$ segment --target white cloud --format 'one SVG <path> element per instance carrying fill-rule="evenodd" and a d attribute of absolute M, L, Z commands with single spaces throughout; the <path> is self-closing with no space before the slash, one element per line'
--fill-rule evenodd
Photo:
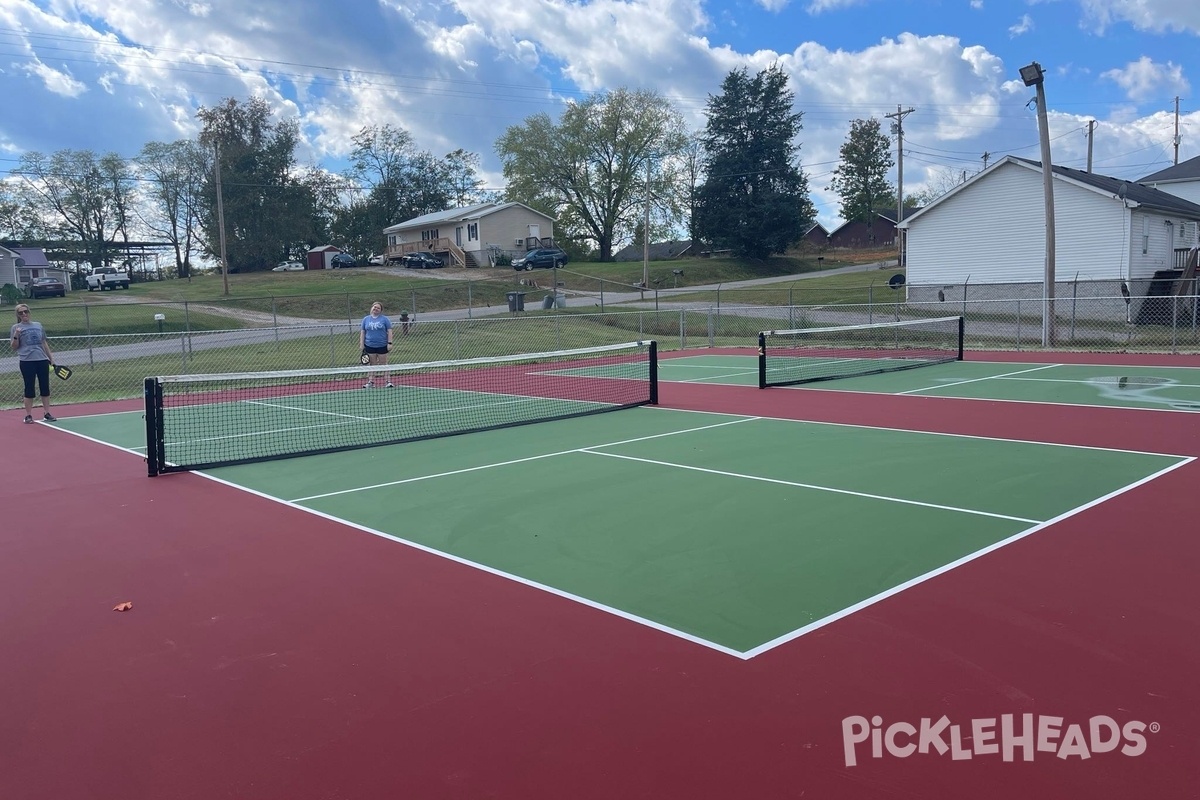
<path fill-rule="evenodd" d="M 984 8 L 984 4 L 983 0 L 970 0 L 970 7 L 975 10 L 981 10 Z"/>
<path fill-rule="evenodd" d="M 1176 31 L 1200 34 L 1200 4 L 1186 0 L 1081 0 L 1081 6 L 1087 19 L 1101 31 L 1118 22 L 1127 22 L 1137 29 L 1157 32 Z"/>
<path fill-rule="evenodd" d="M 1183 74 L 1182 67 L 1173 63 L 1157 64 L 1148 57 L 1144 56 L 1137 61 L 1129 63 L 1122 69 L 1113 69 L 1102 73 L 1101 77 L 1111 80 L 1123 89 L 1131 100 L 1140 101 L 1165 92 L 1184 93 L 1191 87 Z"/>
<path fill-rule="evenodd" d="M 46 89 L 53 94 L 65 97 L 77 97 L 87 91 L 86 85 L 74 78 L 69 71 L 54 69 L 38 60 L 31 64 L 23 67 L 26 72 L 39 78 Z"/>
<path fill-rule="evenodd" d="M 809 4 L 806 9 L 810 14 L 819 14 L 820 12 L 842 9 L 864 4 L 870 0 L 813 0 Z"/>
<path fill-rule="evenodd" d="M 1022 35 L 1032 30 L 1034 26 L 1032 18 L 1028 14 L 1024 14 L 1016 23 L 1008 28 L 1009 35 L 1013 37 Z"/>

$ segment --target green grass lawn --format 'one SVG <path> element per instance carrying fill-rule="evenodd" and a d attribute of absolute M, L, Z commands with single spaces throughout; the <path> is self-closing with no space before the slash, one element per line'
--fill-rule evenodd
<path fill-rule="evenodd" d="M 504 267 L 453 271 L 458 280 L 434 277 L 422 271 L 398 270 L 391 274 L 365 269 L 275 273 L 270 271 L 229 275 L 229 295 L 225 295 L 221 275 L 205 274 L 192 279 L 136 283 L 128 290 L 98 293 L 74 291 L 66 299 L 52 298 L 30 301 L 34 318 L 42 322 L 52 337 L 216 330 L 271 326 L 288 317 L 334 321 L 354 321 L 364 316 L 374 300 L 382 301 L 389 316 L 464 308 L 492 311 L 506 309 L 508 291 L 526 291 L 527 308 L 535 309 L 556 278 L 565 291 L 613 294 L 635 291 L 644 271 L 641 262 L 599 263 L 572 263 L 555 275 L 547 270 L 520 272 Z M 726 258 L 650 262 L 650 288 L 667 289 L 811 272 L 886 258 L 890 250 L 815 257 L 779 256 L 758 263 Z M 871 293 L 891 299 L 883 271 L 865 271 L 859 274 L 825 276 L 758 289 L 731 289 L 699 296 L 679 295 L 675 299 L 707 299 L 715 303 L 772 305 L 867 302 Z"/>

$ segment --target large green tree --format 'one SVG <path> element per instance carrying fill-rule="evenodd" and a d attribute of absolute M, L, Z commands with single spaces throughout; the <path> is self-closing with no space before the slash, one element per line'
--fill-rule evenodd
<path fill-rule="evenodd" d="M 506 197 L 539 209 L 556 219 L 556 237 L 562 245 L 573 243 L 576 252 L 595 246 L 602 261 L 611 260 L 615 242 L 631 240 L 637 222 L 644 220 L 647 206 L 655 205 L 659 214 L 672 212 L 674 176 L 670 173 L 685 140 L 682 116 L 669 101 L 653 91 L 622 89 L 594 94 L 565 109 L 558 124 L 543 112 L 507 129 L 495 145 L 508 183 Z"/>
<path fill-rule="evenodd" d="M 785 250 L 800 239 L 816 213 L 809 197 L 807 178 L 798 165 L 799 144 L 796 139 L 802 127 L 802 114 L 793 110 L 794 95 L 787 87 L 787 77 L 778 66 L 773 66 L 751 77 L 745 68 L 733 71 L 723 80 L 721 94 L 708 98 L 706 127 L 702 135 L 705 152 L 705 181 L 696 192 L 697 231 L 716 248 L 729 248 L 742 257 L 762 259 Z"/>
<path fill-rule="evenodd" d="M 15 191 L 18 198 L 46 223 L 46 234 L 52 238 L 68 239 L 77 242 L 82 254 L 93 267 L 100 267 L 125 250 L 120 243 L 128 242 L 131 210 L 134 202 L 134 179 L 128 162 L 113 152 L 98 157 L 93 151 L 67 149 L 48 156 L 38 152 L 29 152 L 22 155 L 18 172 L 21 180 Z"/>
<path fill-rule="evenodd" d="M 270 105 L 259 97 L 243 102 L 229 97 L 215 107 L 202 107 L 196 114 L 203 124 L 199 142 L 219 155 L 227 257 L 230 272 L 269 269 L 280 260 L 298 256 L 317 238 L 313 223 L 316 213 L 314 196 L 296 169 L 295 152 L 299 139 L 298 125 L 293 121 L 273 122 Z M 201 215 L 207 252 L 216 258 L 221 254 L 217 202 L 216 169 L 206 175 Z"/>
<path fill-rule="evenodd" d="M 482 202 L 487 198 L 478 174 L 480 163 L 479 155 L 458 148 L 439 159 L 428 151 L 419 151 L 409 133 L 401 127 L 382 125 L 363 128 L 353 138 L 354 147 L 350 156 L 351 167 L 346 176 L 359 190 L 344 207 L 333 226 L 336 235 L 345 246 L 357 253 L 377 252 L 382 246 L 382 230 L 389 226 L 421 215 Z"/>
<path fill-rule="evenodd" d="M 199 142 L 180 140 L 172 143 L 150 142 L 144 146 L 135 160 L 135 171 L 142 181 L 143 201 L 139 215 L 146 229 L 154 236 L 170 245 L 174 259 L 174 274 L 182 278 L 191 278 L 192 258 L 200 231 L 200 215 L 205 178 L 212 164 Z"/>
<path fill-rule="evenodd" d="M 876 119 L 853 120 L 848 135 L 840 150 L 840 164 L 834 171 L 829 189 L 841 197 L 841 214 L 844 220 L 860 220 L 871 229 L 877 211 L 896 208 L 896 189 L 887 179 L 887 172 L 894 165 L 889 138 L 882 133 L 880 121 Z"/>

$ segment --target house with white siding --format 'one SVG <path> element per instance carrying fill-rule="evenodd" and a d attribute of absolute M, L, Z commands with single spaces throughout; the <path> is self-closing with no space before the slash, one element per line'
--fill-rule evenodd
<path fill-rule="evenodd" d="M 1139 180 L 1140 184 L 1167 192 L 1194 203 L 1200 204 L 1200 155 L 1181 163 L 1149 175 Z"/>
<path fill-rule="evenodd" d="M 949 297 L 968 299 L 999 299 L 1001 287 L 1005 298 L 1042 297 L 1045 272 L 1045 228 L 1043 175 L 1040 162 L 1007 156 L 899 223 L 905 239 L 908 299 L 927 300 Z M 1070 296 L 1085 287 L 1090 296 L 1115 297 L 1123 283 L 1134 297 L 1168 292 L 1151 290 L 1154 283 L 1180 276 L 1189 250 L 1200 245 L 1200 204 L 1151 186 L 1054 165 L 1053 174 L 1056 296 Z"/>
<path fill-rule="evenodd" d="M 448 265 L 470 267 L 494 265 L 498 255 L 519 256 L 534 248 L 553 245 L 553 218 L 520 203 L 486 203 L 426 214 L 385 228 L 386 246 L 384 253 L 388 263 L 398 263 L 405 254 L 421 251 L 428 251 L 440 256 Z"/>

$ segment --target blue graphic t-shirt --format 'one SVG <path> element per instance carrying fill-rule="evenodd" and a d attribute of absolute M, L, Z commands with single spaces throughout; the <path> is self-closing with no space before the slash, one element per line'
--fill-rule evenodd
<path fill-rule="evenodd" d="M 362 319 L 361 327 L 364 332 L 364 345 L 368 347 L 387 347 L 388 337 L 387 333 L 392 327 L 390 320 L 385 314 L 377 317 L 368 315 Z"/>

